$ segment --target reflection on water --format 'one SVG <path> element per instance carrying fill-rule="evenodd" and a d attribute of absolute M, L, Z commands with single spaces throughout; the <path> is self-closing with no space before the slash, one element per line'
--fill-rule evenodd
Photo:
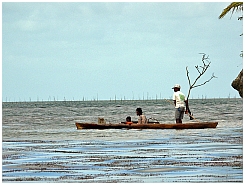
<path fill-rule="evenodd" d="M 123 101 L 65 102 L 37 102 L 15 103 L 3 103 L 3 116 L 2 133 L 3 137 L 2 148 L 2 178 L 4 182 L 95 182 L 169 182 L 242 182 L 243 173 L 242 166 L 242 143 L 243 139 L 242 120 L 242 99 L 212 99 L 208 100 L 190 100 L 191 110 L 199 121 L 218 121 L 219 123 L 216 129 L 187 130 L 125 130 L 76 130 L 75 121 L 88 122 L 97 122 L 98 117 L 104 117 L 108 123 L 117 123 L 125 120 L 126 116 L 131 116 L 133 120 L 137 120 L 134 109 L 141 107 L 148 118 L 152 117 L 162 122 L 173 122 L 174 111 L 172 105 L 163 100 L 153 101 Z M 187 115 L 183 122 L 189 122 Z"/>

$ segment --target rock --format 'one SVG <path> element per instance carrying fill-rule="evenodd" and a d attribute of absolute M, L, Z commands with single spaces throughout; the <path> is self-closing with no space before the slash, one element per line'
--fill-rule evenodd
<path fill-rule="evenodd" d="M 234 79 L 231 85 L 232 87 L 238 91 L 240 96 L 243 98 L 243 68 L 235 80 Z"/>

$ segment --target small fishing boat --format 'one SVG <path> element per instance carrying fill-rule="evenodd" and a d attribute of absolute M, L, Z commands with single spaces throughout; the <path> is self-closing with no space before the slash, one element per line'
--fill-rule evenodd
<path fill-rule="evenodd" d="M 180 124 L 172 123 L 164 123 L 154 122 L 146 124 L 138 124 L 133 122 L 132 124 L 127 124 L 124 122 L 119 123 L 115 124 L 111 123 L 104 124 L 98 123 L 82 123 L 76 122 L 75 124 L 78 130 L 79 129 L 196 129 L 215 128 L 218 124 L 218 122 L 200 122 L 184 123 Z"/>

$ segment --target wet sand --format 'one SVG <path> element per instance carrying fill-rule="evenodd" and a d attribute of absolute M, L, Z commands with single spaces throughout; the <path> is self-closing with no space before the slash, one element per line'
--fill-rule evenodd
<path fill-rule="evenodd" d="M 241 129 L 232 128 L 234 133 L 231 138 L 227 133 L 217 136 L 217 132 L 222 132 L 222 122 L 219 127 L 215 129 L 187 130 L 159 130 L 155 131 L 149 130 L 73 130 L 77 134 L 72 136 L 73 139 L 58 141 L 51 140 L 49 141 L 35 140 L 3 140 L 3 182 L 14 182 L 18 181 L 23 182 L 84 182 L 88 183 L 92 182 L 96 183 L 115 182 L 133 182 L 137 183 L 144 182 L 242 182 L 242 144 Z M 136 138 L 145 135 L 144 140 Z M 79 136 L 82 140 L 77 140 Z M 112 138 L 117 138 L 113 142 Z M 158 136 L 157 140 L 154 136 Z"/>

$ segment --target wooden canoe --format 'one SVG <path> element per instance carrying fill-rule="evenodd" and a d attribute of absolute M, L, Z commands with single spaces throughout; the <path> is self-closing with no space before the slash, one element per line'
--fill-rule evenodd
<path fill-rule="evenodd" d="M 147 124 L 136 124 L 134 123 L 130 125 L 122 123 L 116 124 L 110 124 L 112 123 L 107 124 L 89 123 L 80 123 L 76 122 L 75 124 L 78 130 L 79 129 L 197 129 L 212 128 L 216 128 L 216 127 L 218 124 L 218 122 L 201 122 L 189 123 L 185 123 L 181 124 L 171 123 Z"/>

